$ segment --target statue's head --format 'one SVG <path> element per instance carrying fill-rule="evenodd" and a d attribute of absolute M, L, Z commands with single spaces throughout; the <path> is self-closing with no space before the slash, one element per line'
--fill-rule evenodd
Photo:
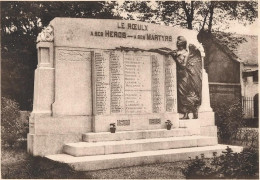
<path fill-rule="evenodd" d="M 178 36 L 177 39 L 177 44 L 176 44 L 178 49 L 180 50 L 188 48 L 187 47 L 187 40 L 182 36 Z"/>

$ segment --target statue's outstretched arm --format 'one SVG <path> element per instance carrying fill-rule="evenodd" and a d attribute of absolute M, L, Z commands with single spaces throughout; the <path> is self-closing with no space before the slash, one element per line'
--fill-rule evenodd
<path fill-rule="evenodd" d="M 171 55 L 169 54 L 173 51 L 171 49 L 167 48 L 159 48 L 157 49 L 151 49 L 147 51 L 152 52 L 153 52 L 163 55 Z"/>

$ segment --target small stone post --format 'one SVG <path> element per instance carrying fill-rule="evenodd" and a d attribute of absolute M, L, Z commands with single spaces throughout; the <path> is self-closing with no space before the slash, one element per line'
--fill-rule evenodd
<path fill-rule="evenodd" d="M 202 61 L 202 95 L 201 106 L 200 106 L 198 111 L 201 112 L 212 112 L 212 109 L 210 105 L 210 98 L 209 91 L 208 74 L 207 75 L 206 71 L 204 67 L 204 60 L 205 54 L 203 50 L 199 50 L 201 51 Z"/>

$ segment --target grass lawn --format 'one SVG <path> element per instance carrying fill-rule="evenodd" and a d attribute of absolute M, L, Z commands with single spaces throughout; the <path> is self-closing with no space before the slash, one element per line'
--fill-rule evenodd
<path fill-rule="evenodd" d="M 65 164 L 57 163 L 41 157 L 33 157 L 27 154 L 26 150 L 21 148 L 17 149 L 6 148 L 2 148 L 1 170 L 2 174 L 2 178 L 6 179 L 10 178 L 11 179 L 53 179 L 51 178 L 60 179 L 183 179 L 185 178 L 181 171 L 181 168 L 186 166 L 188 162 L 181 162 L 167 163 L 147 165 L 113 169 L 92 171 L 86 172 L 79 172 L 75 171 Z"/>

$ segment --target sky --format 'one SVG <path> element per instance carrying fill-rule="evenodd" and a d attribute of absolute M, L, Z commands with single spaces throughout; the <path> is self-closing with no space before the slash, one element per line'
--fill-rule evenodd
<path fill-rule="evenodd" d="M 250 25 L 244 26 L 241 24 L 240 24 L 236 21 L 230 22 L 230 25 L 229 29 L 225 30 L 225 32 L 230 32 L 240 34 L 254 35 L 258 35 L 260 31 L 260 29 L 258 25 L 259 25 L 259 23 L 258 18 L 254 23 Z"/>

